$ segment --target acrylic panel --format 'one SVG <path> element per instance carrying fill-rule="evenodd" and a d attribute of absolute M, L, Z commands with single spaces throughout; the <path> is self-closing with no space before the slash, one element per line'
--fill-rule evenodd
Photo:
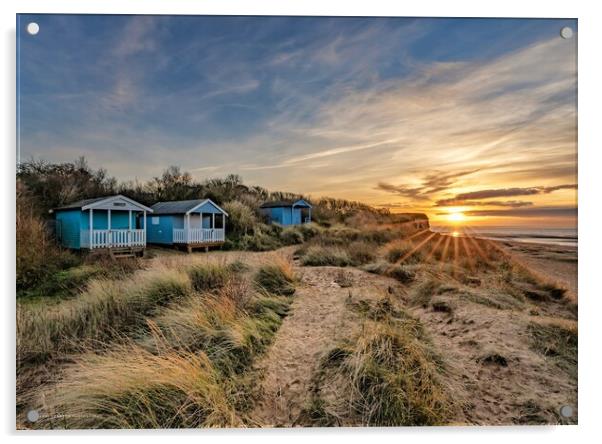
<path fill-rule="evenodd" d="M 17 41 L 16 414 L 19 429 L 206 428 L 577 424 L 577 19 L 110 15 L 22 14 L 17 16 Z"/>

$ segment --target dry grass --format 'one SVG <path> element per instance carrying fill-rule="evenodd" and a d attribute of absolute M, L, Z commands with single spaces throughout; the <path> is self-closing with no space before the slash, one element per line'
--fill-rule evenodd
<path fill-rule="evenodd" d="M 262 265 L 256 273 L 254 279 L 258 288 L 265 290 L 270 293 L 278 295 L 292 295 L 295 291 L 295 287 L 296 277 L 293 270 L 292 264 L 284 258 L 276 256 L 270 263 Z"/>
<path fill-rule="evenodd" d="M 396 263 L 402 260 L 405 263 L 416 263 L 421 261 L 422 257 L 421 250 L 416 250 L 414 245 L 410 241 L 404 240 L 396 240 L 387 245 L 384 253 L 387 260 L 391 263 Z"/>
<path fill-rule="evenodd" d="M 352 261 L 346 250 L 340 247 L 311 246 L 306 251 L 301 258 L 302 265 L 307 266 L 336 266 L 343 267 L 351 265 Z"/>
<path fill-rule="evenodd" d="M 532 322 L 528 325 L 528 329 L 531 339 L 531 345 L 534 350 L 546 357 L 568 373 L 573 379 L 577 380 L 578 348 L 578 336 L 576 323 L 561 319 L 545 319 Z"/>
<path fill-rule="evenodd" d="M 240 426 L 241 422 L 220 381 L 220 375 L 204 352 L 174 351 L 162 343 L 154 353 L 135 344 L 115 345 L 106 353 L 87 353 L 80 356 L 75 364 L 66 369 L 61 382 L 46 394 L 47 404 L 41 408 L 43 412 L 49 412 L 50 418 L 42 421 L 39 425 L 46 428 L 160 428 Z"/>
<path fill-rule="evenodd" d="M 186 274 L 173 269 L 154 269 L 150 271 L 143 271 L 123 281 L 93 280 L 79 297 L 64 301 L 52 307 L 38 306 L 17 306 L 17 363 L 32 361 L 43 361 L 55 353 L 66 353 L 78 347 L 82 340 L 102 340 L 127 333 L 145 324 L 145 318 L 173 299 L 185 297 L 191 292 L 190 282 Z"/>
<path fill-rule="evenodd" d="M 245 373 L 257 355 L 266 349 L 287 313 L 292 298 L 279 295 L 287 292 L 280 285 L 284 281 L 287 289 L 295 283 L 291 264 L 283 257 L 276 257 L 259 267 L 271 280 L 280 284 L 269 288 L 279 294 L 270 293 L 264 285 L 258 293 L 245 276 L 222 280 L 223 272 L 213 264 L 197 264 L 186 273 L 171 269 L 164 269 L 144 286 L 146 273 L 136 276 L 137 294 L 142 297 L 142 306 L 132 304 L 130 298 L 122 301 L 117 319 L 124 320 L 126 312 L 145 321 L 146 328 L 117 342 L 89 342 L 80 344 L 80 353 L 73 356 L 73 363 L 62 370 L 60 380 L 45 391 L 42 401 L 30 393 L 23 395 L 29 405 L 36 405 L 46 416 L 37 426 L 45 428 L 56 427 L 79 428 L 159 428 L 240 426 L 244 424 L 244 410 L 248 407 L 253 386 Z M 120 283 L 103 282 L 98 284 L 104 296 L 108 290 L 111 297 L 97 297 L 102 301 L 114 300 Z M 64 325 L 60 332 L 51 338 L 49 348 L 55 351 L 71 332 Z M 167 294 L 178 288 L 182 291 L 177 304 L 165 305 Z M 196 280 L 198 289 L 200 284 L 205 292 L 194 291 L 190 282 Z M 122 334 L 133 324 L 130 320 L 118 331 Z M 224 265 L 223 269 L 233 274 L 232 267 Z M 95 330 L 102 331 L 103 326 L 96 324 Z M 143 314 L 154 317 L 145 320 Z M 127 298 L 134 297 L 131 289 Z"/>
<path fill-rule="evenodd" d="M 374 306 L 368 305 L 363 312 L 366 317 L 359 335 L 350 342 L 345 342 L 330 351 L 324 358 L 315 380 L 315 394 L 304 413 L 305 420 L 311 425 L 342 425 L 387 426 L 432 425 L 445 424 L 453 415 L 455 407 L 442 381 L 444 367 L 425 334 L 421 324 L 385 298 Z M 337 390 L 349 403 L 342 404 L 321 395 L 322 385 L 336 380 L 340 385 Z"/>
<path fill-rule="evenodd" d="M 50 237 L 45 223 L 37 214 L 31 197 L 21 182 L 17 180 L 16 225 L 16 286 L 18 296 L 22 296 L 36 287 L 42 285 L 56 273 L 65 268 L 78 264 L 80 260 L 73 254 L 65 250 L 60 249 Z"/>
<path fill-rule="evenodd" d="M 203 264 L 196 264 L 189 267 L 187 271 L 193 288 L 197 291 L 213 291 L 223 287 L 231 276 L 231 270 L 223 263 L 221 264 L 208 262 Z"/>

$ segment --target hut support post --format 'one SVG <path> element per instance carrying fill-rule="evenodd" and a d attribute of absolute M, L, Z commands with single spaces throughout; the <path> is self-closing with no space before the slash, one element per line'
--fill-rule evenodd
<path fill-rule="evenodd" d="M 107 241 L 107 246 L 110 247 L 112 246 L 112 242 L 111 225 L 111 209 L 108 209 L 108 227 L 107 238 L 106 243 Z"/>
<path fill-rule="evenodd" d="M 92 249 L 93 249 L 94 246 L 93 241 L 93 210 L 94 209 L 90 208 L 89 213 L 89 248 Z"/>

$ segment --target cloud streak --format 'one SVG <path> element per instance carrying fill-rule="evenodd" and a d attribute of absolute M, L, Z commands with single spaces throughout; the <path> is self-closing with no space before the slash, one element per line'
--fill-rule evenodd
<path fill-rule="evenodd" d="M 498 210 L 475 210 L 464 212 L 465 215 L 470 216 L 506 217 L 521 217 L 534 218 L 557 217 L 577 217 L 577 207 L 571 206 L 545 207 Z M 444 215 L 448 213 L 440 213 Z"/>
<path fill-rule="evenodd" d="M 429 173 L 422 179 L 422 183 L 418 186 L 404 185 L 395 185 L 381 181 L 377 185 L 377 189 L 408 198 L 425 200 L 429 198 L 432 194 L 444 191 L 455 185 L 458 180 L 463 177 L 479 171 L 479 169 L 468 170 L 450 173 L 437 172 Z"/>
<path fill-rule="evenodd" d="M 515 187 L 511 188 L 493 189 L 481 190 L 458 194 L 452 198 L 438 200 L 435 206 L 468 205 L 466 204 L 479 205 L 483 205 L 483 202 L 470 202 L 480 199 L 484 199 L 504 197 L 527 196 L 547 194 L 560 190 L 577 189 L 577 184 L 562 184 L 564 185 L 531 187 L 523 188 Z"/>

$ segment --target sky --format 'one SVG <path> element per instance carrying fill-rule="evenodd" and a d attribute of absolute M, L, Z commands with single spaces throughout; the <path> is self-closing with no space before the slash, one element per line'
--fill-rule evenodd
<path fill-rule="evenodd" d="M 158 175 L 169 165 L 179 165 L 199 180 L 237 173 L 249 184 L 316 197 L 327 196 L 356 200 L 395 212 L 426 212 L 434 225 L 448 223 L 459 212 L 463 223 L 477 225 L 517 225 L 535 227 L 575 227 L 577 210 L 577 21 L 568 19 L 476 19 L 176 16 L 18 15 L 18 153 L 20 160 L 72 161 L 84 155 L 92 167 L 103 168 L 120 180 L 146 180 Z M 41 26 L 38 35 L 29 35 L 24 28 L 33 20 Z M 572 39 L 561 39 L 560 29 L 567 25 L 575 31 Z"/>

